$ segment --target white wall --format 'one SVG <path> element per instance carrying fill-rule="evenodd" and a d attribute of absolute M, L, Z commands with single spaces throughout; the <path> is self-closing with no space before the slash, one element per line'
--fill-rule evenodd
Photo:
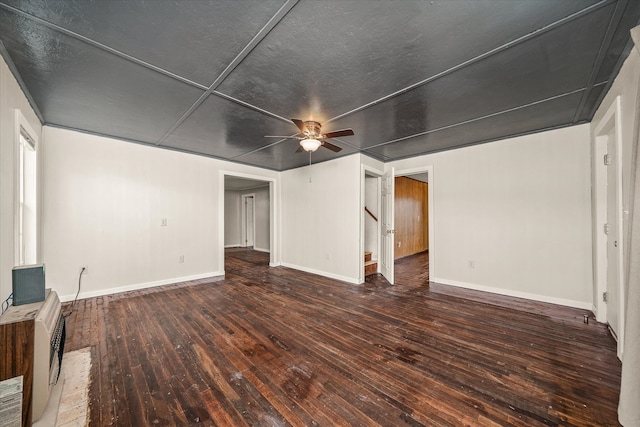
<path fill-rule="evenodd" d="M 352 155 L 305 167 L 281 172 L 282 222 L 282 264 L 288 266 L 311 272 L 318 272 L 327 276 L 354 283 L 359 283 L 360 269 L 362 254 L 360 250 L 360 233 L 361 203 L 360 196 L 361 176 L 360 155 Z"/>
<path fill-rule="evenodd" d="M 224 195 L 224 243 L 225 247 L 237 247 L 241 246 L 241 221 L 240 198 L 240 192 L 235 190 L 225 190 Z"/>
<path fill-rule="evenodd" d="M 16 126 L 16 119 L 15 110 L 19 109 L 28 124 L 35 133 L 34 137 L 40 139 L 41 133 L 41 124 L 4 60 L 0 56 L 0 300 L 4 301 L 12 291 L 11 272 L 14 265 L 15 255 L 15 234 L 16 230 L 14 218 L 15 206 L 15 193 L 17 174 L 16 168 L 17 164 L 16 154 L 19 131 Z M 39 157 L 41 155 L 41 147 L 37 147 Z"/>
<path fill-rule="evenodd" d="M 386 168 L 395 167 L 397 172 L 433 165 L 433 175 L 430 179 L 430 191 L 433 196 L 433 209 L 429 218 L 434 224 L 433 246 L 429 248 L 434 261 L 430 269 L 433 281 L 590 309 L 592 304 L 591 207 L 590 182 L 590 128 L 587 124 L 388 163 Z M 468 268 L 468 261 L 474 261 L 475 268 Z"/>
<path fill-rule="evenodd" d="M 223 194 L 222 170 L 272 177 L 277 173 L 208 158 L 149 147 L 57 128 L 44 127 L 44 260 L 47 265 L 47 283 L 55 288 L 64 300 L 75 296 L 81 266 L 88 266 L 88 274 L 83 276 L 80 297 L 84 297 L 222 274 L 224 270 L 221 251 L 223 244 L 220 217 L 224 215 L 220 202 Z M 161 218 L 167 218 L 167 226 L 161 226 Z M 184 263 L 178 263 L 180 256 L 184 256 Z"/>
<path fill-rule="evenodd" d="M 372 173 L 381 175 L 384 171 L 384 163 L 378 160 L 373 158 L 366 155 L 360 155 L 360 160 L 363 167 L 368 171 L 372 172 Z"/>

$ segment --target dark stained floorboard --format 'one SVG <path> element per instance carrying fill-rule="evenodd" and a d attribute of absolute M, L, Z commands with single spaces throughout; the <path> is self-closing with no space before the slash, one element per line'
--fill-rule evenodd
<path fill-rule="evenodd" d="M 372 425 L 397 426 L 544 426 L 618 426 L 616 412 L 621 369 L 614 343 L 605 325 L 582 321 L 587 311 L 447 286 L 428 282 L 428 252 L 397 260 L 394 287 L 379 275 L 369 276 L 363 285 L 353 285 L 285 268 L 268 268 L 269 254 L 243 249 L 227 249 L 224 281 L 202 280 L 77 301 L 64 306 L 68 324 L 68 351 L 90 346 L 92 350 L 90 418 L 92 426 L 198 425 L 243 426 Z"/>

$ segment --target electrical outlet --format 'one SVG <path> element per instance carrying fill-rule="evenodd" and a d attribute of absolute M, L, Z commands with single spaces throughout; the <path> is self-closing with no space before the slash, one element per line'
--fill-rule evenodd
<path fill-rule="evenodd" d="M 87 275 L 88 273 L 88 266 L 84 265 L 86 266 L 81 266 L 80 268 L 81 274 Z"/>
<path fill-rule="evenodd" d="M 167 218 L 162 218 L 161 220 L 161 224 L 159 225 L 163 226 L 167 226 Z"/>
<path fill-rule="evenodd" d="M 184 263 L 184 255 L 180 255 L 179 257 L 179 261 L 177 262 L 181 263 Z"/>
<path fill-rule="evenodd" d="M 468 260 L 467 266 L 469 267 L 467 268 L 475 268 L 475 262 L 472 260 Z"/>

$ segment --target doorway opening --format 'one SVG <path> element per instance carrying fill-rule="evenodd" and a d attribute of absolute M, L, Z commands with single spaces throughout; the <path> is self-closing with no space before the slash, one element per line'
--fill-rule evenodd
<path fill-rule="evenodd" d="M 362 165 L 362 205 L 363 211 L 361 237 L 363 253 L 370 252 L 373 259 L 377 261 L 377 273 L 381 274 L 392 286 L 396 280 L 396 264 L 400 266 L 400 282 L 428 284 L 430 277 L 434 277 L 434 205 L 432 196 L 435 188 L 433 166 L 428 166 L 398 171 L 397 174 L 393 167 L 383 173 Z M 419 183 L 415 186 L 422 189 L 419 203 L 416 202 L 416 214 L 410 215 L 411 221 L 406 218 L 405 212 L 397 213 L 400 209 L 405 209 L 400 201 L 396 200 L 396 177 Z M 366 276 L 364 261 L 361 267 L 363 281 Z M 417 251 L 411 242 L 415 240 L 420 243 Z M 412 253 L 406 252 L 407 247 L 414 249 Z M 419 232 L 415 223 L 420 223 Z M 395 222 L 397 216 L 400 222 Z"/>
<path fill-rule="evenodd" d="M 379 260 L 380 258 L 380 221 L 379 223 L 381 205 L 380 200 L 380 193 L 381 177 L 379 173 L 364 169 L 364 185 L 363 190 L 364 198 L 363 221 L 363 245 L 364 255 L 363 259 L 364 263 L 363 269 L 364 278 L 380 272 Z"/>
<path fill-rule="evenodd" d="M 255 263 L 259 260 L 272 266 L 275 265 L 276 260 L 274 248 L 276 244 L 274 240 L 274 189 L 275 181 L 239 175 L 224 174 L 223 203 L 224 209 L 221 227 L 224 243 L 221 249 L 221 263 L 227 271 L 226 258 L 232 255 L 235 259 L 244 258 Z"/>
<path fill-rule="evenodd" d="M 397 173 L 394 179 L 394 236 L 394 264 L 395 282 L 404 285 L 425 285 L 429 283 L 430 271 L 430 261 L 432 249 L 430 245 L 430 231 L 431 227 L 430 214 L 430 177 L 429 169 L 424 170 L 402 171 Z"/>

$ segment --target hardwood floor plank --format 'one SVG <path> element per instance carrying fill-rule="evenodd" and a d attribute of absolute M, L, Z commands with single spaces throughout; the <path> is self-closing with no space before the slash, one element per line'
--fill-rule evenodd
<path fill-rule="evenodd" d="M 185 300 L 178 296 L 171 302 L 172 308 L 168 308 L 172 314 L 168 320 L 162 323 L 162 334 L 164 338 L 164 358 L 167 363 L 163 365 L 169 370 L 165 373 L 181 380 L 173 382 L 172 393 L 172 399 L 176 400 L 180 417 L 186 417 L 185 422 L 196 422 L 196 420 L 208 420 L 211 414 L 215 414 L 221 422 L 233 425 L 245 425 L 236 407 L 239 397 L 235 395 L 227 395 L 216 386 L 215 379 L 208 376 L 206 370 L 202 369 L 199 357 L 192 341 L 193 337 L 197 337 L 197 332 L 191 332 L 191 318 L 185 313 L 189 313 L 188 307 L 183 306 Z M 206 413 L 202 413 L 198 410 L 199 404 L 198 392 L 210 394 L 215 399 L 204 402 L 210 411 Z M 166 298 L 158 299 L 157 294 L 153 296 L 156 305 L 160 307 L 166 303 Z M 178 326 L 185 324 L 185 328 Z"/>
<path fill-rule="evenodd" d="M 369 365 L 371 361 L 370 358 L 363 358 L 362 363 L 360 367 L 363 371 L 371 368 Z M 403 405 L 398 405 L 399 409 L 402 409 L 406 416 L 405 411 L 411 412 L 410 407 Z M 395 384 L 399 379 L 401 385 L 403 378 L 401 377 L 394 377 L 391 382 L 391 383 Z M 336 357 L 329 357 L 323 361 L 327 365 L 331 366 L 332 362 L 329 360 Z M 375 374 L 373 375 L 380 375 L 379 367 L 373 367 Z M 317 340 L 320 342 L 325 342 L 327 341 L 326 337 Z M 403 388 L 407 392 L 407 382 L 405 380 Z M 332 338 L 340 339 L 341 334 L 339 333 Z M 270 319 L 269 323 L 274 323 L 278 321 L 274 319 Z M 268 317 L 268 313 L 262 313 L 261 316 Z M 417 394 L 417 390 L 411 390 L 411 393 Z M 388 394 L 383 396 L 388 400 L 390 400 Z M 353 369 L 352 365 L 351 367 L 346 368 L 347 371 Z M 345 375 L 345 371 L 340 371 L 341 375 Z M 342 355 L 338 353 L 338 361 Z M 395 392 L 389 393 L 395 395 L 399 392 Z M 315 354 L 318 356 L 318 353 Z"/>
<path fill-rule="evenodd" d="M 321 417 L 310 418 L 308 414 L 310 412 L 318 414 L 319 405 L 313 404 L 310 408 L 305 405 L 301 408 L 300 401 L 306 399 L 308 395 L 317 396 L 323 394 L 319 388 L 321 380 L 313 367 L 309 367 L 305 361 L 302 352 L 294 352 L 300 356 L 298 357 L 291 353 L 289 346 L 281 341 L 267 330 L 262 329 L 254 322 L 253 327 L 242 319 L 231 314 L 229 318 L 239 329 L 231 343 L 236 343 L 236 348 L 245 354 L 247 348 L 254 348 L 265 349 L 265 351 L 257 351 L 259 358 L 252 358 L 251 362 L 254 367 L 253 372 L 261 372 L 263 376 L 274 379 L 274 387 L 282 398 L 287 400 L 295 406 L 296 413 L 303 412 L 299 415 L 310 419 L 312 424 L 317 423 L 324 425 L 336 419 L 338 413 L 332 413 L 332 409 L 323 408 Z M 246 340 L 241 340 L 240 334 L 246 336 Z M 261 326 L 271 322 L 260 322 Z"/>
<path fill-rule="evenodd" d="M 374 274 L 363 285 L 353 285 L 290 269 L 268 267 L 268 254 L 238 248 L 226 251 L 225 280 L 201 280 L 78 301 L 64 306 L 69 330 L 67 350 L 92 346 L 92 362 L 90 396 L 90 425 L 139 425 L 304 426 L 314 425 L 505 426 L 617 426 L 617 405 L 621 371 L 614 343 L 605 325 L 598 324 L 588 311 L 452 287 L 428 282 L 428 252 L 398 260 L 395 287 Z M 592 321 L 584 324 L 585 313 Z"/>

